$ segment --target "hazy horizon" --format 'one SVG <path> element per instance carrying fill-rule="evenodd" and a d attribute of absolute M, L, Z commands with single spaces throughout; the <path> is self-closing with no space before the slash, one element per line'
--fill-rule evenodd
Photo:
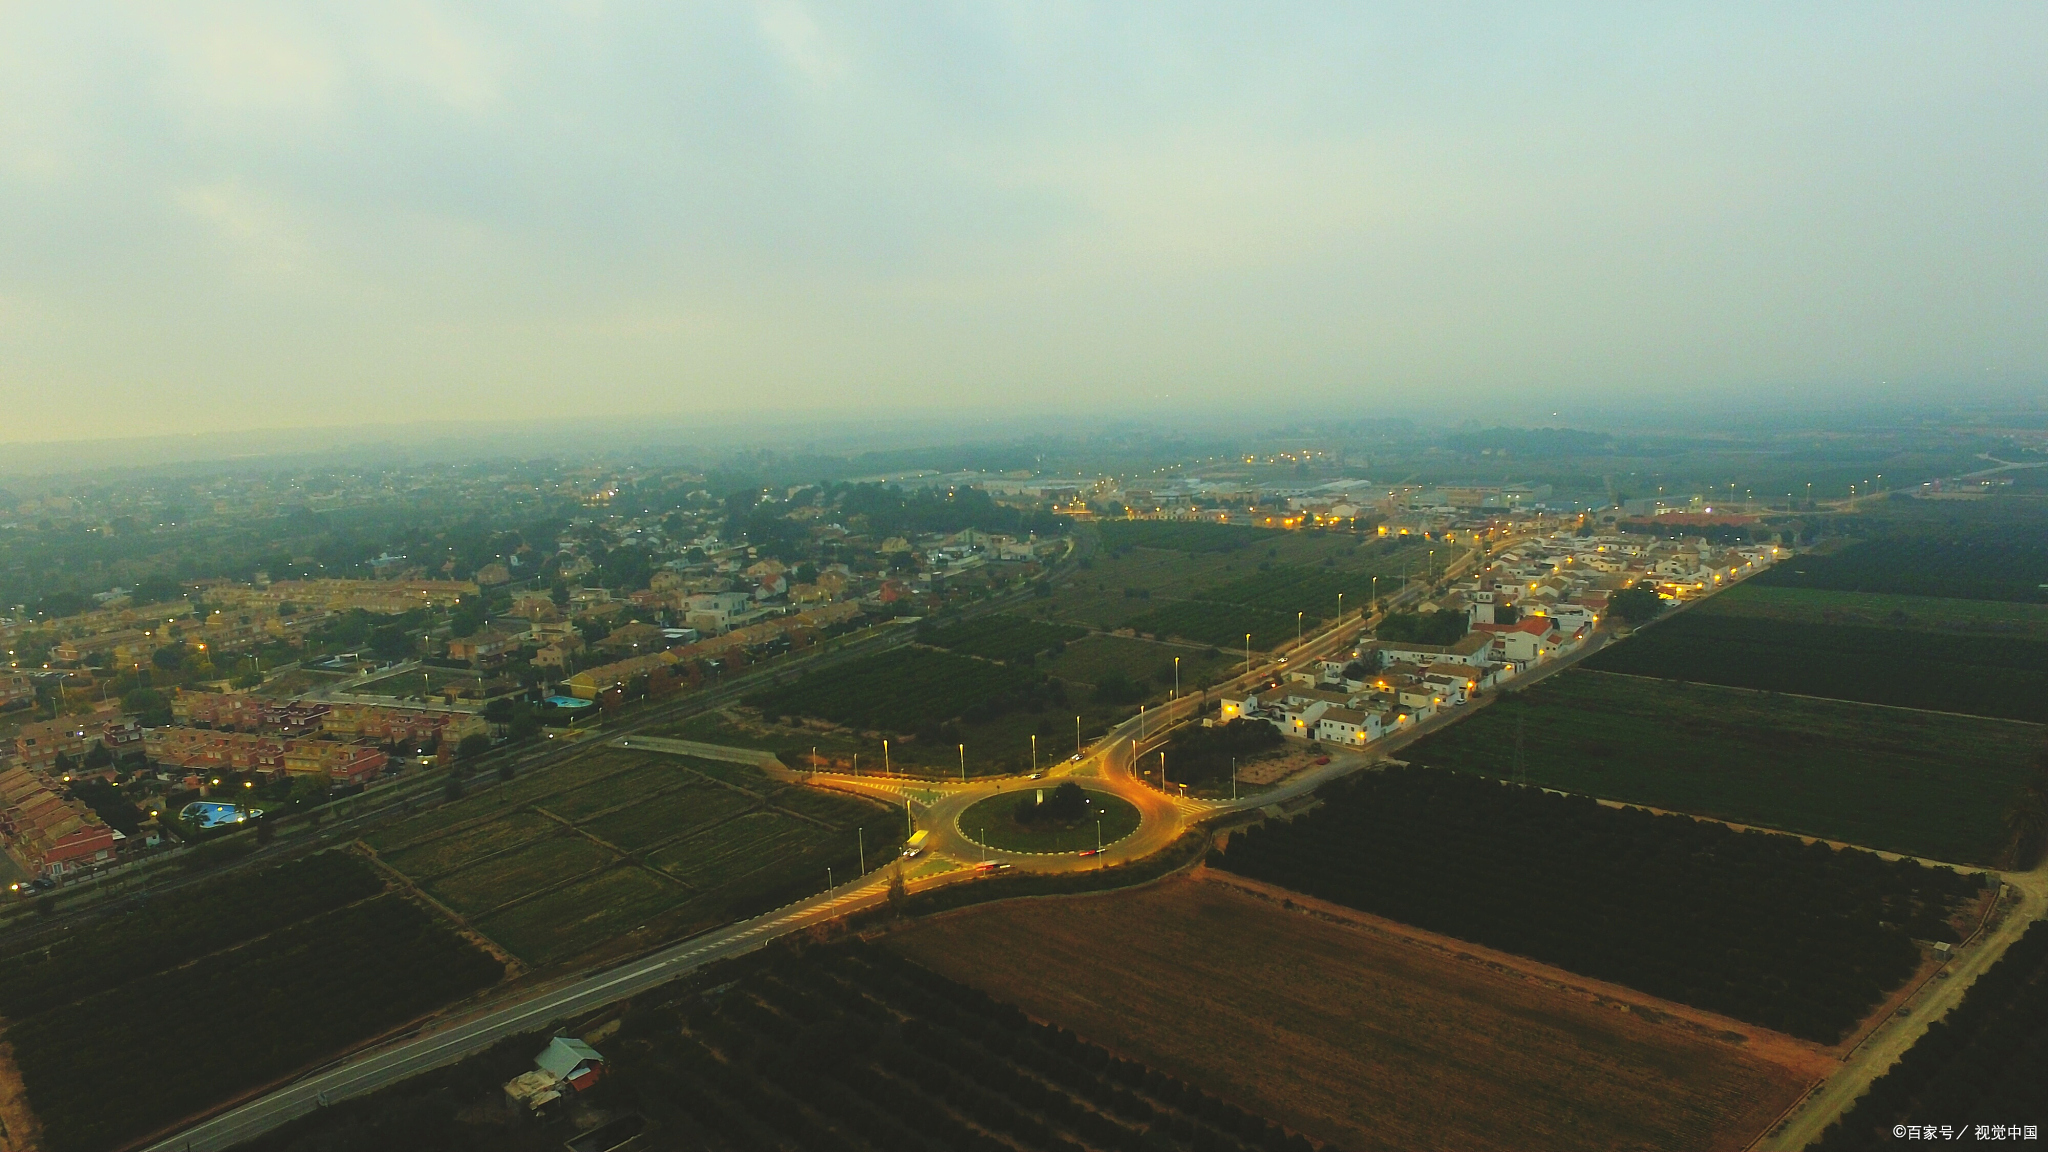
<path fill-rule="evenodd" d="M 2048 155 L 2048 11 L 2022 5 L 1777 8 L 1150 8 L 849 9 L 776 2 L 693 6 L 512 5 L 475 12 L 430 5 L 13 8 L 0 19 L 0 445 L 418 424 L 521 427 L 554 419 L 760 425 L 917 417 L 1033 426 L 1165 414 L 1267 424 L 1389 416 L 1601 426 L 1573 410 L 1814 409 L 1837 403 L 2038 402 L 2048 378 Z"/>

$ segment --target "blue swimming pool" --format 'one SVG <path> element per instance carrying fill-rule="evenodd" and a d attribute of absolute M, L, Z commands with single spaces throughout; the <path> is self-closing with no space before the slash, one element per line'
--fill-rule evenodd
<path fill-rule="evenodd" d="M 202 829 L 206 829 L 244 822 L 262 815 L 262 809 L 239 809 L 235 804 L 199 801 L 190 803 L 181 811 L 181 817 L 196 824 Z"/>

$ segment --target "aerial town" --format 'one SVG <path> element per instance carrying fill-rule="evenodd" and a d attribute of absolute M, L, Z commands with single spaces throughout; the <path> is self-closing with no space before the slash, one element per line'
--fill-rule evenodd
<path fill-rule="evenodd" d="M 2048 338 L 2048 5 L 1959 5 L 945 5 L 552 3 L 307 5 L 0 5 L 0 1152 L 1865 1152 L 1926 1143 L 2038 1147 L 2048 1118 Z"/>

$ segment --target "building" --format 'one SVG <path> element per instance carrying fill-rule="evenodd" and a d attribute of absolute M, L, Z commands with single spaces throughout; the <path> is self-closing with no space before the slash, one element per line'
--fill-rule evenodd
<path fill-rule="evenodd" d="M 1356 655 L 1370 665 L 1378 663 L 1409 663 L 1427 665 L 1446 662 L 1485 667 L 1490 661 L 1491 637 L 1483 631 L 1473 631 L 1450 645 L 1439 645 L 1376 640 L 1360 646 Z"/>
<path fill-rule="evenodd" d="M 556 1036 L 534 1059 L 535 1068 L 507 1082 L 503 1088 L 514 1106 L 536 1113 L 548 1110 L 566 1096 L 589 1089 L 603 1077 L 606 1069 L 606 1060 L 593 1046 L 579 1039 Z"/>
<path fill-rule="evenodd" d="M 522 637 L 494 630 L 487 629 L 467 637 L 452 639 L 448 645 L 449 659 L 462 660 L 480 667 L 484 665 L 499 662 L 509 653 L 518 647 Z"/>
<path fill-rule="evenodd" d="M 32 705 L 36 698 L 35 684 L 26 674 L 6 672 L 0 672 L 0 710 L 4 710 Z"/>
<path fill-rule="evenodd" d="M 82 802 L 61 796 L 48 782 L 26 768 L 14 767 L 0 773 L 0 838 L 12 860 L 31 876 L 56 876 L 111 861 L 124 840 L 120 832 L 108 827 Z"/>

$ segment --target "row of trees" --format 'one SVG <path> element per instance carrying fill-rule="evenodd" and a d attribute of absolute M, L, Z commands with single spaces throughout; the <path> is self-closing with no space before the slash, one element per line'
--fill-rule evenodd
<path fill-rule="evenodd" d="M 0 962 L 0 1016 L 15 1023 L 67 1005 L 101 990 L 172 968 L 378 892 L 383 884 L 365 862 L 342 852 L 326 852 L 258 871 L 228 875 L 201 885 L 152 898 L 129 914 L 73 928 L 51 938 L 32 938 L 18 942 Z"/>
<path fill-rule="evenodd" d="M 293 1069 L 498 980 L 501 964 L 432 920 L 425 910 L 392 895 L 318 915 L 183 967 L 113 984 L 71 1004 L 8 1025 L 17 1065 L 52 1152 L 97 1152 Z"/>
<path fill-rule="evenodd" d="M 729 1148 L 763 1148 L 792 1143 L 805 1149 L 1039 1149 L 1076 1152 L 1083 1146 L 1115 1150 L 1310 1150 L 1310 1142 L 1154 1069 L 1121 1059 L 1058 1028 L 1033 1023 L 1016 1010 L 877 949 L 855 945 L 781 954 L 760 964 L 687 1019 L 660 1009 L 627 1020 L 621 1032 L 620 1080 L 644 1107 L 681 1113 Z"/>
<path fill-rule="evenodd" d="M 772 719 L 788 714 L 813 716 L 858 728 L 911 734 L 946 720 L 958 719 L 974 723 L 1016 711 L 1065 702 L 1063 684 L 1037 673 L 923 648 L 907 648 L 858 660 L 830 670 L 805 674 L 792 683 L 750 693 L 744 701 Z"/>
<path fill-rule="evenodd" d="M 1986 1139 L 1975 1134 L 1975 1125 L 2009 1127 L 2016 1121 L 2039 1126 L 2043 1121 L 2044 1086 L 2048 1086 L 2048 922 L 2036 922 L 1969 990 L 1962 1002 L 1943 1019 L 1932 1023 L 1919 1041 L 1810 1147 L 1820 1152 L 1846 1152 L 1887 1143 L 1896 1124 L 1935 1121 L 1966 1130 L 1961 1139 Z"/>
<path fill-rule="evenodd" d="M 2048 642 L 2033 639 L 1901 630 L 1877 626 L 1804 622 L 1698 611 L 1681 614 L 1625 644 L 1609 646 L 1589 659 L 1587 666 L 1605 671 L 2043 723 L 2048 721 Z"/>
<path fill-rule="evenodd" d="M 1323 806 L 1305 817 L 1236 834 L 1212 864 L 1362 910 L 1533 958 L 1824 1043 L 1837 1040 L 1918 966 L 1914 935 L 1954 937 L 1942 916 L 1981 886 L 1977 877 L 1761 832 L 1739 833 L 1720 825 L 1424 768 L 1398 768 L 1363 775 L 1322 790 Z"/>
<path fill-rule="evenodd" d="M 920 630 L 919 641 L 966 655 L 1029 666 L 1038 655 L 1064 647 L 1065 643 L 1087 635 L 1087 628 L 1031 620 L 1013 616 L 993 615 L 981 619 Z"/>

